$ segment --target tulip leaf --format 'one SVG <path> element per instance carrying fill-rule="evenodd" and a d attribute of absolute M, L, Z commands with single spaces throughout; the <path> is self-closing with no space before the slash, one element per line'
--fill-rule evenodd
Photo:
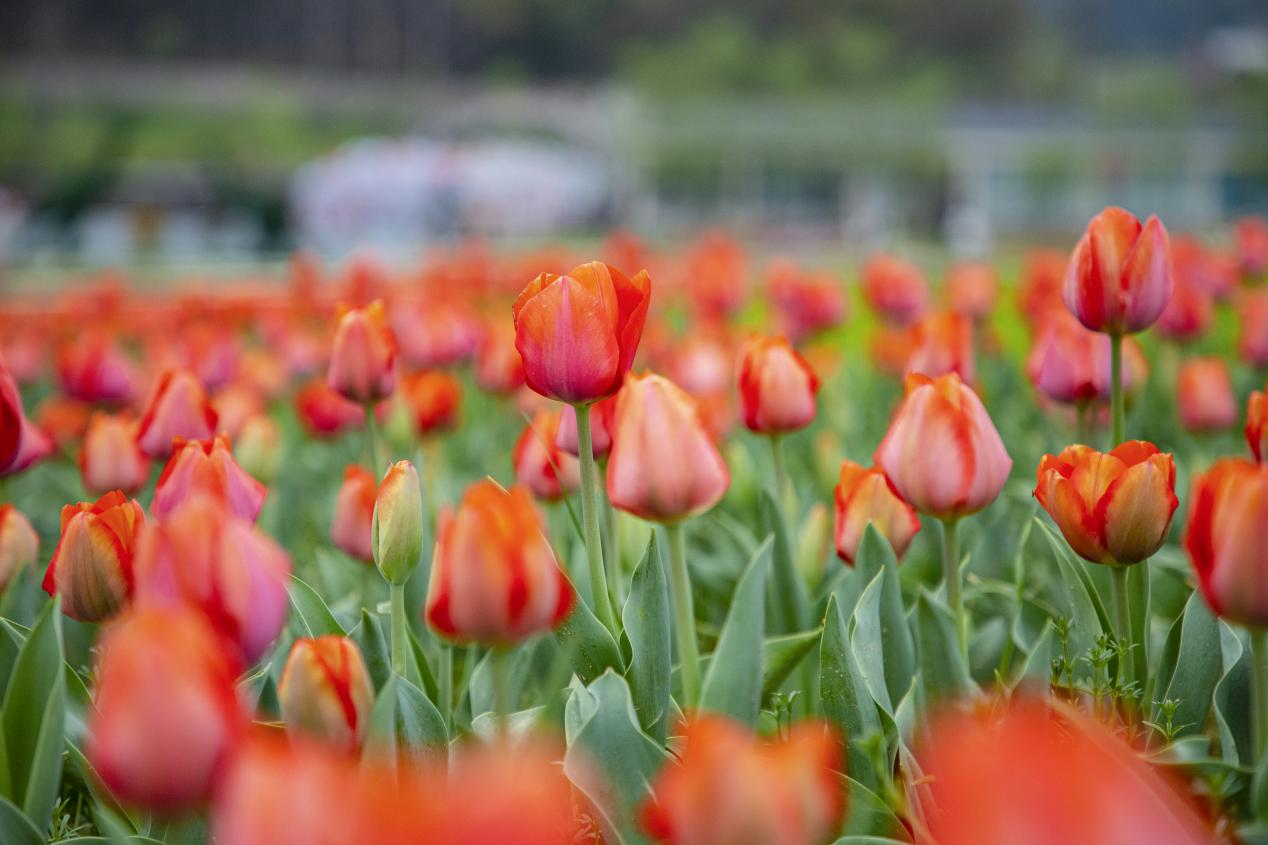
<path fill-rule="evenodd" d="M 1205 727 L 1214 691 L 1219 680 L 1220 666 L 1212 657 L 1220 651 L 1220 634 L 1218 620 L 1209 610 L 1202 596 L 1194 591 L 1180 616 L 1175 620 L 1167 636 L 1155 678 L 1152 719 L 1156 725 L 1164 718 L 1160 711 L 1161 703 L 1169 699 L 1178 703 L 1172 717 L 1177 736 L 1199 733 Z"/>
<path fill-rule="evenodd" d="M 1034 643 L 1026 655 L 1016 679 L 1016 685 L 1029 682 L 1034 684 L 1037 689 L 1046 690 L 1051 681 L 1051 662 L 1054 656 L 1053 645 L 1054 627 L 1050 619 L 1044 625 Z"/>
<path fill-rule="evenodd" d="M 1229 763 L 1252 763 L 1254 759 L 1251 731 L 1251 655 L 1239 633 L 1225 622 L 1220 621 L 1219 626 L 1223 673 L 1216 685 L 1213 698 L 1214 718 L 1219 738 L 1222 758 Z"/>
<path fill-rule="evenodd" d="M 0 841 L 7 845 L 44 845 L 45 838 L 32 822 L 17 806 L 5 797 L 0 796 Z"/>
<path fill-rule="evenodd" d="M 421 690 L 407 679 L 393 674 L 379 691 L 371 715 L 363 755 L 395 766 L 399 751 L 403 749 L 415 756 L 430 756 L 434 753 L 443 754 L 448 742 L 447 732 L 441 714 Z"/>
<path fill-rule="evenodd" d="M 727 616 L 701 687 L 700 709 L 724 714 L 751 726 L 756 724 L 761 705 L 762 649 L 765 626 L 764 588 L 771 557 L 772 539 L 768 538 L 750 560 L 735 589 Z"/>
<path fill-rule="evenodd" d="M 870 520 L 865 528 L 856 553 L 855 571 L 861 573 L 864 587 L 877 574 L 892 566 L 896 569 L 898 565 L 897 558 L 890 543 Z"/>
<path fill-rule="evenodd" d="M 292 574 L 288 592 L 294 613 L 292 619 L 300 636 L 312 638 L 324 635 L 346 636 L 346 631 L 335 618 L 327 605 L 318 593 L 304 581 Z"/>
<path fill-rule="evenodd" d="M 505 657 L 505 663 L 509 711 L 513 712 L 519 710 L 524 690 L 533 673 L 533 650 L 531 646 L 523 646 L 512 649 Z M 468 690 L 472 718 L 474 719 L 484 713 L 491 713 L 495 711 L 495 701 L 493 667 L 493 652 L 485 652 L 481 660 L 477 663 L 472 674 Z"/>
<path fill-rule="evenodd" d="M 631 688 L 635 708 L 643 730 L 663 745 L 667 731 L 672 667 L 670 613 L 666 575 L 657 537 L 653 531 L 644 555 L 632 576 L 629 594 L 622 613 L 623 627 L 631 648 L 631 661 L 626 677 Z"/>
<path fill-rule="evenodd" d="M 611 633 L 597 618 L 585 602 L 577 598 L 569 615 L 555 630 L 553 635 L 560 646 L 571 653 L 574 661 L 573 668 L 577 675 L 587 683 L 598 677 L 609 668 L 619 672 L 624 671 L 624 664 L 617 644 Z"/>
<path fill-rule="evenodd" d="M 902 829 L 901 824 L 888 804 L 865 785 L 853 778 L 848 776 L 842 777 L 849 792 L 847 807 L 847 819 L 843 830 L 844 838 L 837 841 L 860 843 L 863 842 L 888 843 L 897 841 L 884 838 L 885 835 Z"/>
<path fill-rule="evenodd" d="M 873 765 L 863 746 L 868 737 L 882 736 L 882 730 L 874 701 L 868 691 L 846 634 L 846 624 L 838 610 L 835 598 L 829 597 L 820 647 L 820 692 L 823 714 L 836 728 L 846 745 L 847 771 L 865 785 L 874 785 L 876 779 Z"/>
<path fill-rule="evenodd" d="M 763 644 L 763 667 L 762 694 L 763 700 L 778 690 L 808 655 L 810 655 L 821 642 L 822 628 L 815 628 L 810 630 L 776 637 L 767 637 Z"/>
<path fill-rule="evenodd" d="M 941 600 L 925 589 L 921 587 L 914 613 L 919 655 L 920 676 L 924 693 L 924 704 L 928 706 L 943 698 L 952 698 L 969 693 L 976 687 L 958 645 L 954 618 L 950 610 Z"/>
<path fill-rule="evenodd" d="M 364 658 L 368 675 L 374 688 L 378 689 L 385 684 L 391 672 L 390 650 L 378 616 L 362 608 L 360 623 L 352 634 Z"/>
<path fill-rule="evenodd" d="M 1060 571 L 1072 620 L 1069 641 L 1069 650 L 1073 660 L 1080 665 L 1084 662 L 1077 659 L 1094 647 L 1097 638 L 1103 631 L 1112 630 L 1099 602 L 1099 598 L 1079 563 L 1074 560 L 1065 543 L 1048 525 L 1036 517 L 1036 522 L 1049 542 Z"/>
<path fill-rule="evenodd" d="M 914 641 L 903 603 L 896 559 L 888 544 L 874 527 L 869 524 L 859 547 L 869 546 L 868 553 L 879 557 L 882 564 L 861 595 L 855 608 L 852 644 L 856 659 L 873 697 L 882 708 L 893 713 L 893 702 L 899 700 L 911 687 L 916 666 Z M 882 549 L 890 549 L 886 555 Z"/>
<path fill-rule="evenodd" d="M 773 550 L 770 576 L 767 585 L 768 610 L 766 628 L 773 634 L 786 634 L 804 630 L 811 625 L 810 601 L 806 585 L 798 570 L 785 508 L 782 507 L 770 489 L 762 489 L 760 496 L 761 527 L 773 538 Z"/>

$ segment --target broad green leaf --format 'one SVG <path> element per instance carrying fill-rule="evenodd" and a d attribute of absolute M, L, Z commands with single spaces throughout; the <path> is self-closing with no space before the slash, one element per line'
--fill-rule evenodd
<path fill-rule="evenodd" d="M 574 671 L 584 681 L 589 682 L 600 676 L 608 668 L 622 673 L 625 668 L 618 646 L 611 633 L 597 618 L 586 603 L 578 598 L 568 616 L 553 634 L 558 644 L 572 654 L 574 662 Z"/>
<path fill-rule="evenodd" d="M 897 569 L 898 563 L 891 544 L 870 521 L 865 528 L 856 553 L 855 570 L 862 574 L 864 586 L 868 583 L 880 572 L 892 565 Z"/>
<path fill-rule="evenodd" d="M 854 778 L 844 777 L 849 793 L 847 804 L 847 817 L 843 831 L 844 837 L 841 841 L 857 843 L 871 842 L 876 843 L 887 843 L 896 841 L 883 838 L 888 834 L 902 830 L 901 824 L 887 803 L 866 786 Z"/>
<path fill-rule="evenodd" d="M 769 489 L 763 489 L 760 495 L 760 510 L 763 530 L 773 536 L 772 562 L 767 587 L 767 617 L 766 628 L 773 634 L 786 634 L 804 630 L 811 625 L 810 601 L 806 585 L 797 568 L 795 554 L 785 512 Z"/>
<path fill-rule="evenodd" d="M 509 711 L 514 712 L 520 709 L 524 691 L 531 677 L 533 652 L 531 646 L 527 645 L 513 649 L 506 657 L 507 685 Z M 495 712 L 495 699 L 493 665 L 493 652 L 487 652 L 475 667 L 469 686 L 470 707 L 473 718 L 477 717 L 483 713 Z"/>
<path fill-rule="evenodd" d="M 365 661 L 368 674 L 375 689 L 381 688 L 386 682 L 391 672 L 390 647 L 382 628 L 382 624 L 378 615 L 362 608 L 360 622 L 353 635 Z"/>
<path fill-rule="evenodd" d="M 363 756 L 395 765 L 399 751 L 403 750 L 415 756 L 443 755 L 448 741 L 445 725 L 440 713 L 419 688 L 406 679 L 393 674 L 379 691 L 371 715 Z"/>
<path fill-rule="evenodd" d="M 623 627 L 631 649 L 630 667 L 626 675 L 642 728 L 662 745 L 666 739 L 672 668 L 670 612 L 666 577 L 656 533 L 652 532 L 645 554 L 632 575 L 629 594 L 622 612 Z"/>
<path fill-rule="evenodd" d="M 700 708 L 730 716 L 751 726 L 756 724 L 761 704 L 762 648 L 765 626 L 764 589 L 771 556 L 772 539 L 768 538 L 755 553 L 738 582 L 727 615 L 701 687 Z"/>
<path fill-rule="evenodd" d="M 1046 691 L 1051 681 L 1051 661 L 1055 657 L 1054 644 L 1054 628 L 1050 619 L 1045 624 L 1030 650 L 1026 655 L 1016 679 L 1016 684 L 1033 683 L 1037 689 Z"/>
<path fill-rule="evenodd" d="M 23 813 L 19 808 L 5 797 L 0 796 L 0 841 L 6 845 L 44 845 L 46 839 L 43 835 Z"/>
<path fill-rule="evenodd" d="M 1162 718 L 1159 705 L 1168 698 L 1179 703 L 1173 718 L 1179 735 L 1198 733 L 1205 727 L 1214 691 L 1220 675 L 1220 664 L 1212 658 L 1219 653 L 1220 637 L 1218 620 L 1209 610 L 1202 596 L 1195 591 L 1190 598 L 1181 616 L 1172 625 L 1160 660 L 1154 688 L 1153 721 L 1158 724 Z"/>
<path fill-rule="evenodd" d="M 300 636 L 312 638 L 324 635 L 346 636 L 346 632 L 334 616 L 320 595 L 307 583 L 292 575 L 289 590 L 290 600 L 293 613 L 292 623 Z"/>
<path fill-rule="evenodd" d="M 1080 563 L 1074 560 L 1065 543 L 1049 526 L 1036 517 L 1036 522 L 1049 542 L 1060 571 L 1072 622 L 1069 639 L 1069 651 L 1077 666 L 1085 663 L 1078 659 L 1094 646 L 1096 639 L 1103 631 L 1111 630 L 1098 596 L 1084 577 Z"/>
<path fill-rule="evenodd" d="M 1223 673 L 1216 685 L 1214 696 L 1214 717 L 1220 742 L 1221 756 L 1226 762 L 1253 764 L 1254 758 L 1251 731 L 1251 656 L 1238 632 L 1222 620 L 1219 624 Z"/>
<path fill-rule="evenodd" d="M 976 687 L 958 647 L 954 619 L 950 610 L 941 600 L 922 587 L 917 599 L 914 615 L 918 637 L 920 676 L 923 685 L 925 706 L 929 706 L 941 699 L 957 697 L 968 693 Z"/>
<path fill-rule="evenodd" d="M 812 654 L 821 641 L 822 628 L 815 628 L 807 631 L 775 637 L 767 637 L 763 644 L 763 670 L 762 695 L 764 699 L 778 690 L 808 655 Z"/>
<path fill-rule="evenodd" d="M 829 598 L 820 648 L 820 685 L 821 705 L 825 718 L 835 726 L 841 737 L 846 742 L 847 770 L 864 785 L 874 785 L 876 778 L 872 763 L 863 747 L 863 740 L 883 734 L 874 701 L 867 689 L 862 675 L 854 659 L 853 651 L 846 635 L 846 625 L 837 609 L 835 598 Z"/>
<path fill-rule="evenodd" d="M 869 525 L 861 542 L 869 547 L 868 553 L 880 559 L 881 566 L 863 592 L 855 608 L 852 644 L 857 661 L 873 697 L 881 707 L 892 712 L 893 705 L 911 686 L 916 667 L 914 641 L 902 598 L 897 563 L 888 544 L 874 527 Z M 888 555 L 882 549 L 889 549 Z"/>

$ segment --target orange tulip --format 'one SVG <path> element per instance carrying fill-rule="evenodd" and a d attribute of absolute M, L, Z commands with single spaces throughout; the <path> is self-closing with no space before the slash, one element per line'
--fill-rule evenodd
<path fill-rule="evenodd" d="M 834 490 L 835 516 L 835 541 L 837 552 L 841 559 L 852 566 L 855 562 L 857 550 L 867 525 L 872 523 L 890 543 L 897 557 L 901 559 L 914 536 L 920 529 L 920 522 L 913 508 L 899 496 L 879 467 L 866 468 L 848 460 L 843 460 L 840 469 L 840 479 Z"/>
<path fill-rule="evenodd" d="M 26 516 L 9 504 L 0 504 L 0 592 L 2 592 L 16 574 L 25 568 L 34 565 L 39 555 L 40 540 Z"/>
<path fill-rule="evenodd" d="M 392 394 L 396 380 L 396 339 L 388 325 L 382 301 L 377 300 L 363 308 L 340 308 L 327 377 L 327 384 L 334 390 L 349 400 L 364 403 L 382 399 Z"/>
<path fill-rule="evenodd" d="M 591 407 L 591 433 L 593 454 L 596 459 L 605 458 L 610 451 L 617 400 L 615 395 L 594 403 Z M 566 405 L 561 410 L 557 433 L 554 440 L 554 445 L 572 457 L 579 457 L 579 447 L 575 407 Z"/>
<path fill-rule="evenodd" d="M 168 370 L 160 379 L 138 427 L 137 444 L 150 458 L 165 459 L 172 454 L 175 439 L 204 440 L 214 435 L 218 417 L 209 403 L 203 386 L 194 374 L 187 370 Z"/>
<path fill-rule="evenodd" d="M 844 770 L 837 743 L 827 726 L 806 722 L 795 725 L 786 739 L 765 744 L 743 727 L 718 716 L 705 716 L 688 723 L 683 730 L 683 749 L 679 763 L 669 763 L 653 780 L 651 797 L 641 808 L 640 823 L 653 840 L 674 845 L 740 845 L 758 842 L 785 845 L 810 845 L 827 840 L 835 830 L 844 810 L 844 789 L 839 772 Z"/>
<path fill-rule="evenodd" d="M 947 305 L 952 312 L 974 321 L 982 321 L 989 317 L 996 307 L 999 289 L 999 280 L 994 268 L 988 264 L 979 262 L 962 262 L 952 267 L 947 276 L 946 283 Z"/>
<path fill-rule="evenodd" d="M 1249 398 L 1247 409 L 1247 418 L 1245 433 L 1249 447 L 1256 460 L 1262 463 L 1268 455 L 1268 395 L 1261 391 L 1254 391 Z"/>
<path fill-rule="evenodd" d="M 467 306 L 456 300 L 433 296 L 420 303 L 394 308 L 393 326 L 400 348 L 401 357 L 410 366 L 421 368 L 438 368 L 458 365 L 472 356 L 480 340 L 480 327 L 476 317 Z"/>
<path fill-rule="evenodd" d="M 129 499 L 120 491 L 113 491 L 104 495 L 94 503 L 83 502 L 64 506 L 61 513 L 61 536 L 41 584 L 48 595 L 61 594 L 63 601 L 63 612 L 72 618 L 86 622 L 100 622 L 113 616 L 125 606 L 131 597 L 134 583 L 133 568 L 136 534 L 145 521 L 140 503 Z"/>
<path fill-rule="evenodd" d="M 92 413 L 92 408 L 86 403 L 55 394 L 47 397 L 37 406 L 34 416 L 35 425 L 51 442 L 54 448 L 64 451 L 73 451 L 79 444 L 86 432 Z"/>
<path fill-rule="evenodd" d="M 927 284 L 923 272 L 914 264 L 889 255 L 879 254 L 869 259 L 862 268 L 863 294 L 870 307 L 888 323 L 898 326 L 910 326 L 923 316 L 928 304 Z"/>
<path fill-rule="evenodd" d="M 0 477 L 20 472 L 52 451 L 53 446 L 48 437 L 32 424 L 25 415 L 16 382 L 2 359 L 0 359 Z"/>
<path fill-rule="evenodd" d="M 1070 258 L 1063 287 L 1063 296 L 1068 307 L 1088 329 L 1109 334 L 1132 334 L 1148 328 L 1158 319 L 1170 299 L 1173 286 L 1172 262 L 1167 231 L 1157 216 L 1151 216 L 1144 225 L 1131 213 L 1116 207 L 1108 207 L 1092 219 Z"/>
<path fill-rule="evenodd" d="M 1268 626 L 1268 592 L 1265 588 L 1263 531 L 1268 522 L 1268 466 L 1237 458 L 1218 460 L 1207 472 L 1194 478 L 1184 544 L 1197 574 L 1200 587 L 1213 611 L 1228 619 L 1257 628 Z"/>
<path fill-rule="evenodd" d="M 454 427 L 457 423 L 461 399 L 461 384 L 455 377 L 444 371 L 432 370 L 408 374 L 401 379 L 400 388 L 396 396 L 396 401 L 404 401 L 415 433 L 420 436 Z"/>
<path fill-rule="evenodd" d="M 701 320 L 709 321 L 730 316 L 743 305 L 745 295 L 746 257 L 742 246 L 729 234 L 719 231 L 709 231 L 701 234 L 688 248 L 684 257 L 687 288 L 692 308 Z"/>
<path fill-rule="evenodd" d="M 217 415 L 217 430 L 236 440 L 247 420 L 266 412 L 264 402 L 256 389 L 243 383 L 231 383 L 218 390 L 210 399 L 211 404 Z"/>
<path fill-rule="evenodd" d="M 515 326 L 500 320 L 490 323 L 476 352 L 473 376 L 478 386 L 485 391 L 500 395 L 510 394 L 524 384 L 524 370 L 520 355 L 515 345 Z"/>
<path fill-rule="evenodd" d="M 352 751 L 358 748 L 364 738 L 373 704 L 374 694 L 364 661 L 356 643 L 347 637 L 328 635 L 312 639 L 302 638 L 294 641 L 277 689 L 282 718 L 288 730 L 317 737 L 342 750 Z"/>
<path fill-rule="evenodd" d="M 557 446 L 557 441 L 561 424 L 561 409 L 539 411 L 517 439 L 512 455 L 516 481 L 529 489 L 535 497 L 547 501 L 557 501 L 567 493 L 576 490 L 580 483 L 578 459 Z M 575 442 L 576 435 L 574 422 L 573 437 Z"/>
<path fill-rule="evenodd" d="M 801 429 L 813 422 L 816 411 L 815 397 L 819 387 L 818 379 L 808 362 L 781 336 L 753 336 L 741 347 L 738 383 L 744 422 L 749 430 L 764 434 L 780 434 Z"/>
<path fill-rule="evenodd" d="M 220 498 L 234 515 L 253 521 L 257 518 L 267 493 L 267 488 L 248 474 L 234 459 L 227 438 L 222 435 L 204 440 L 184 441 L 177 437 L 174 446 L 174 451 L 157 481 L 151 511 L 154 516 L 164 518 L 193 496 L 199 494 Z"/>
<path fill-rule="evenodd" d="M 365 413 L 362 407 L 333 390 L 322 378 L 310 382 L 298 391 L 295 398 L 296 413 L 307 432 L 315 437 L 333 437 L 348 431 L 361 428 L 365 422 Z"/>
<path fill-rule="evenodd" d="M 1142 441 L 1129 441 L 1104 454 L 1084 445 L 1072 445 L 1057 455 L 1045 455 L 1039 464 L 1034 495 L 1054 520 L 1075 552 L 1091 562 L 1118 566 L 1138 563 L 1153 555 L 1164 542 L 1178 501 L 1174 491 L 1175 467 L 1172 455 L 1161 453 L 1153 444 Z"/>
<path fill-rule="evenodd" d="M 1181 365 L 1176 380 L 1176 404 L 1182 425 L 1189 431 L 1202 432 L 1225 430 L 1236 425 L 1238 414 L 1237 402 L 1228 368 L 1224 360 L 1219 356 L 1188 359 Z"/>
<path fill-rule="evenodd" d="M 522 358 L 527 385 L 541 395 L 572 404 L 592 402 L 616 393 L 632 364 L 642 334 L 651 294 L 651 282 L 645 270 L 630 278 L 599 261 L 575 267 L 568 275 L 541 274 L 520 293 L 513 306 L 517 348 Z"/>
<path fill-rule="evenodd" d="M 978 512 L 996 499 L 1008 477 L 1013 462 L 979 397 L 953 372 L 934 379 L 916 373 L 906 378 L 906 396 L 873 457 L 901 496 L 919 511 L 945 520 Z"/>
<path fill-rule="evenodd" d="M 469 486 L 456 513 L 445 511 L 440 516 L 426 608 L 426 619 L 437 632 L 452 639 L 498 645 L 515 643 L 532 634 L 553 629 L 569 614 L 574 597 L 570 583 L 559 567 L 527 489 L 515 485 L 509 492 L 488 479 Z"/>
<path fill-rule="evenodd" d="M 608 496 L 614 507 L 651 521 L 672 522 L 684 519 L 712 508 L 724 495 L 730 483 L 729 469 L 701 420 L 695 402 L 672 382 L 655 373 L 630 377 L 618 397 L 613 433 L 613 446 L 609 455 L 606 482 Z"/>
<path fill-rule="evenodd" d="M 1068 256 L 1054 250 L 1046 249 L 1032 249 L 1027 253 L 1017 294 L 1018 307 L 1027 323 L 1033 329 L 1045 323 L 1049 316 L 1058 310 L 1065 311 L 1061 290 Z"/>
<path fill-rule="evenodd" d="M 957 373 L 965 383 L 973 383 L 975 375 L 972 322 L 967 318 L 955 312 L 944 312 L 928 316 L 913 326 L 911 336 L 912 349 L 905 368 L 905 373 L 919 373 L 934 378 L 952 372 Z"/>
<path fill-rule="evenodd" d="M 373 512 L 377 496 L 377 485 L 373 476 L 369 471 L 356 464 L 351 464 L 345 467 L 344 480 L 337 494 L 334 517 L 331 526 L 331 540 L 334 545 L 349 556 L 368 563 L 373 561 L 373 554 L 371 545 Z"/>
<path fill-rule="evenodd" d="M 136 443 L 136 424 L 125 416 L 97 413 L 91 418 L 79 456 L 81 478 L 87 491 L 98 495 L 117 488 L 126 493 L 133 493 L 141 489 L 148 481 L 150 470 L 150 461 Z"/>

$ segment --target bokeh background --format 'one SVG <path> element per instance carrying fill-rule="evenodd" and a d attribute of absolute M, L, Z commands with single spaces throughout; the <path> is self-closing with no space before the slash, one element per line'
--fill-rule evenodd
<path fill-rule="evenodd" d="M 305 246 L 336 258 L 365 247 L 413 258 L 429 245 L 475 237 L 516 242 L 588 238 L 617 225 L 668 242 L 716 224 L 785 249 L 869 250 L 901 240 L 945 245 L 953 254 L 983 254 L 1011 243 L 1050 240 L 1065 246 L 1091 215 L 1110 202 L 1161 215 L 1173 230 L 1213 230 L 1235 215 L 1268 210 L 1268 5 L 1261 0 L 762 0 L 679 2 L 672 0 L 219 0 L 10 0 L 0 5 L 0 264 L 11 279 L 34 267 L 257 263 Z"/>

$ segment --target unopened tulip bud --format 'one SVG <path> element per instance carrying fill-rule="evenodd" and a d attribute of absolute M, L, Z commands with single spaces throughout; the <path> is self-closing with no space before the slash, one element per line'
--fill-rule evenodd
<path fill-rule="evenodd" d="M 376 301 L 367 307 L 344 310 L 339 317 L 326 381 L 331 388 L 350 400 L 363 403 L 379 400 L 392 394 L 396 381 L 396 340 L 388 324 L 382 301 Z"/>
<path fill-rule="evenodd" d="M 236 462 L 253 477 L 261 483 L 268 484 L 276 479 L 280 467 L 282 454 L 281 445 L 281 435 L 275 420 L 266 414 L 258 414 L 248 419 L 243 425 L 235 442 L 233 452 Z"/>
<path fill-rule="evenodd" d="M 103 330 L 84 332 L 60 350 L 57 365 L 59 381 L 64 393 L 71 398 L 90 403 L 126 403 L 132 399 L 136 391 L 137 377 L 134 366 L 110 336 Z"/>
<path fill-rule="evenodd" d="M 150 460 L 136 443 L 136 424 L 124 416 L 99 413 L 92 416 L 79 455 L 81 477 L 86 491 L 98 495 L 116 489 L 132 494 L 144 487 L 150 475 Z"/>
<path fill-rule="evenodd" d="M 1063 286 L 1063 296 L 1068 307 L 1088 329 L 1114 335 L 1130 334 L 1144 330 L 1157 321 L 1170 299 L 1173 287 L 1173 272 L 1169 241 L 1165 227 L 1156 216 L 1151 216 L 1144 225 L 1131 213 L 1116 207 L 1108 207 L 1090 221 L 1084 234 L 1071 255 Z"/>
<path fill-rule="evenodd" d="M 18 473 L 52 452 L 53 444 L 47 436 L 29 421 L 24 412 L 20 394 L 14 377 L 0 357 L 0 477 Z"/>
<path fill-rule="evenodd" d="M 745 343 L 741 350 L 738 383 L 744 422 L 749 430 L 764 434 L 780 434 L 802 429 L 813 421 L 816 411 L 815 397 L 819 387 L 818 379 L 808 362 L 781 336 L 755 336 Z"/>
<path fill-rule="evenodd" d="M 1238 413 L 1237 402 L 1228 368 L 1222 358 L 1212 356 L 1190 359 L 1182 364 L 1176 378 L 1176 405 L 1182 425 L 1188 430 L 1194 432 L 1207 432 L 1225 430 L 1236 425 Z"/>
<path fill-rule="evenodd" d="M 920 522 L 914 510 L 893 488 L 885 474 L 879 467 L 866 468 L 845 459 L 841 464 L 839 481 L 834 490 L 835 516 L 835 543 L 838 556 L 849 565 L 855 564 L 858 547 L 868 524 L 872 524 L 890 543 L 897 558 L 902 558 L 915 534 L 920 530 Z"/>
<path fill-rule="evenodd" d="M 267 488 L 247 473 L 234 459 L 226 437 L 221 436 L 199 441 L 175 441 L 175 450 L 157 481 L 151 511 L 154 516 L 163 518 L 195 495 L 207 495 L 221 499 L 234 515 L 253 521 L 257 518 L 267 493 Z"/>
<path fill-rule="evenodd" d="M 352 751 L 359 747 L 364 738 L 373 704 L 374 694 L 364 661 L 356 643 L 347 637 L 327 635 L 312 639 L 304 638 L 294 641 L 277 689 L 282 718 L 290 731 L 317 737 L 342 750 Z"/>
<path fill-rule="evenodd" d="M 384 579 L 393 584 L 404 584 L 417 566 L 421 557 L 423 538 L 423 503 L 419 476 L 411 461 L 399 461 L 392 465 L 379 486 L 372 519 L 372 549 L 375 562 Z"/>
<path fill-rule="evenodd" d="M 16 574 L 25 568 L 34 564 L 38 557 L 40 543 L 39 538 L 27 518 L 10 504 L 0 504 L 0 592 L 2 592 Z"/>
<path fill-rule="evenodd" d="M 160 379 L 144 414 L 141 418 L 137 432 L 137 444 L 150 458 L 165 459 L 171 455 L 177 438 L 188 440 L 206 440 L 215 434 L 217 416 L 210 404 L 203 385 L 190 370 L 169 370 Z"/>
<path fill-rule="evenodd" d="M 1268 584 L 1264 579 L 1264 526 L 1268 524 L 1268 466 L 1241 459 L 1220 459 L 1205 473 L 1194 479 L 1184 544 L 1197 574 L 1200 587 L 1213 611 L 1224 618 L 1259 629 L 1268 627 Z"/>
<path fill-rule="evenodd" d="M 952 372 L 957 373 L 965 383 L 973 383 L 975 376 L 975 367 L 973 343 L 973 326 L 968 318 L 953 312 L 944 312 L 928 316 L 913 327 L 911 335 L 912 350 L 905 367 L 905 372 L 923 374 L 933 378 Z"/>
<path fill-rule="evenodd" d="M 1245 433 L 1249 447 L 1256 460 L 1262 463 L 1268 455 L 1268 395 L 1261 391 L 1254 391 L 1249 400 L 1247 410 L 1247 419 Z"/>
<path fill-rule="evenodd" d="M 84 502 L 64 506 L 61 513 L 61 537 L 46 572 L 42 586 L 49 595 L 60 594 L 63 600 L 62 609 L 66 615 L 83 622 L 101 622 L 116 614 L 128 603 L 134 589 L 133 560 L 137 533 L 144 523 L 144 515 L 139 502 L 127 499 L 121 491 L 111 491 L 93 503 Z"/>

